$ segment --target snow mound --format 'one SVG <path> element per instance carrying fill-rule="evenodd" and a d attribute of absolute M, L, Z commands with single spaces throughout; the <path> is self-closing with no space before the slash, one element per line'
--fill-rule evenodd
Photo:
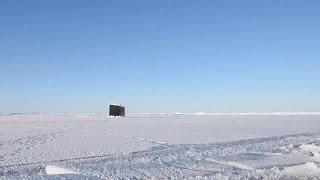
<path fill-rule="evenodd" d="M 318 165 L 313 162 L 307 162 L 307 163 L 300 165 L 288 167 L 285 168 L 280 172 L 281 176 L 299 177 L 320 177 L 320 169 Z"/>
<path fill-rule="evenodd" d="M 53 165 L 49 165 L 45 167 L 45 171 L 47 175 L 54 175 L 69 174 L 77 174 L 77 173 L 69 169 L 63 168 Z"/>
<path fill-rule="evenodd" d="M 307 144 L 305 145 L 301 145 L 300 148 L 302 152 L 310 153 L 309 154 L 309 155 L 314 157 L 315 160 L 320 161 L 320 146 L 318 146 L 314 144 Z"/>

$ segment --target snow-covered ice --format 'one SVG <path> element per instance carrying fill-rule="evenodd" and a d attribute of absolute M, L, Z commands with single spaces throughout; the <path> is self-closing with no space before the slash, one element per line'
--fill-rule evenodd
<path fill-rule="evenodd" d="M 32 114 L 0 115 L 0 179 L 8 179 L 23 178 L 27 179 L 56 178 L 92 179 L 153 178 L 196 178 L 229 179 L 256 179 L 263 178 L 267 179 L 318 178 L 320 174 L 320 113 L 314 113 L 216 113 L 209 114 L 205 113 L 173 113 L 145 114 L 129 114 L 126 118 L 108 117 L 103 114 Z"/>
<path fill-rule="evenodd" d="M 63 168 L 53 165 L 49 165 L 45 167 L 45 173 L 48 175 L 65 174 L 77 174 L 77 173 L 71 170 Z"/>

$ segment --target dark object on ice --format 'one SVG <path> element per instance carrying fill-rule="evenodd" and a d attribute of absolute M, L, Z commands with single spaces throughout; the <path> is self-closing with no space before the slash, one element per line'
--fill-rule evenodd
<path fill-rule="evenodd" d="M 124 106 L 116 105 L 110 105 L 109 110 L 109 116 L 120 116 L 124 117 L 125 115 L 125 108 Z"/>

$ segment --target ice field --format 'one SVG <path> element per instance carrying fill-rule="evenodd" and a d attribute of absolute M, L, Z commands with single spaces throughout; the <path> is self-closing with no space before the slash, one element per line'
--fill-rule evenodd
<path fill-rule="evenodd" d="M 58 179 L 62 177 L 74 179 L 120 179 L 127 178 L 131 179 L 188 178 L 231 179 L 297 179 L 312 178 L 317 179 L 320 175 L 320 113 L 314 113 L 228 113 L 208 114 L 204 113 L 186 114 L 180 113 L 164 114 L 129 114 L 126 118 L 114 117 L 108 117 L 104 114 L 40 114 L 0 115 L 0 179 Z"/>

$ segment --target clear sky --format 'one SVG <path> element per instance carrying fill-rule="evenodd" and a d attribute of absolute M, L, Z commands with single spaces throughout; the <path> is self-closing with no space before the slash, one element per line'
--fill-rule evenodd
<path fill-rule="evenodd" d="M 197 0 L 95 0 L 56 0 L 52 1 L 34 0 L 25 1 L 11 0 L 0 0 L 0 112 L 103 112 L 109 103 L 121 103 L 127 106 L 129 112 L 275 112 L 320 111 L 320 0 L 271 0 L 265 1 Z"/>

